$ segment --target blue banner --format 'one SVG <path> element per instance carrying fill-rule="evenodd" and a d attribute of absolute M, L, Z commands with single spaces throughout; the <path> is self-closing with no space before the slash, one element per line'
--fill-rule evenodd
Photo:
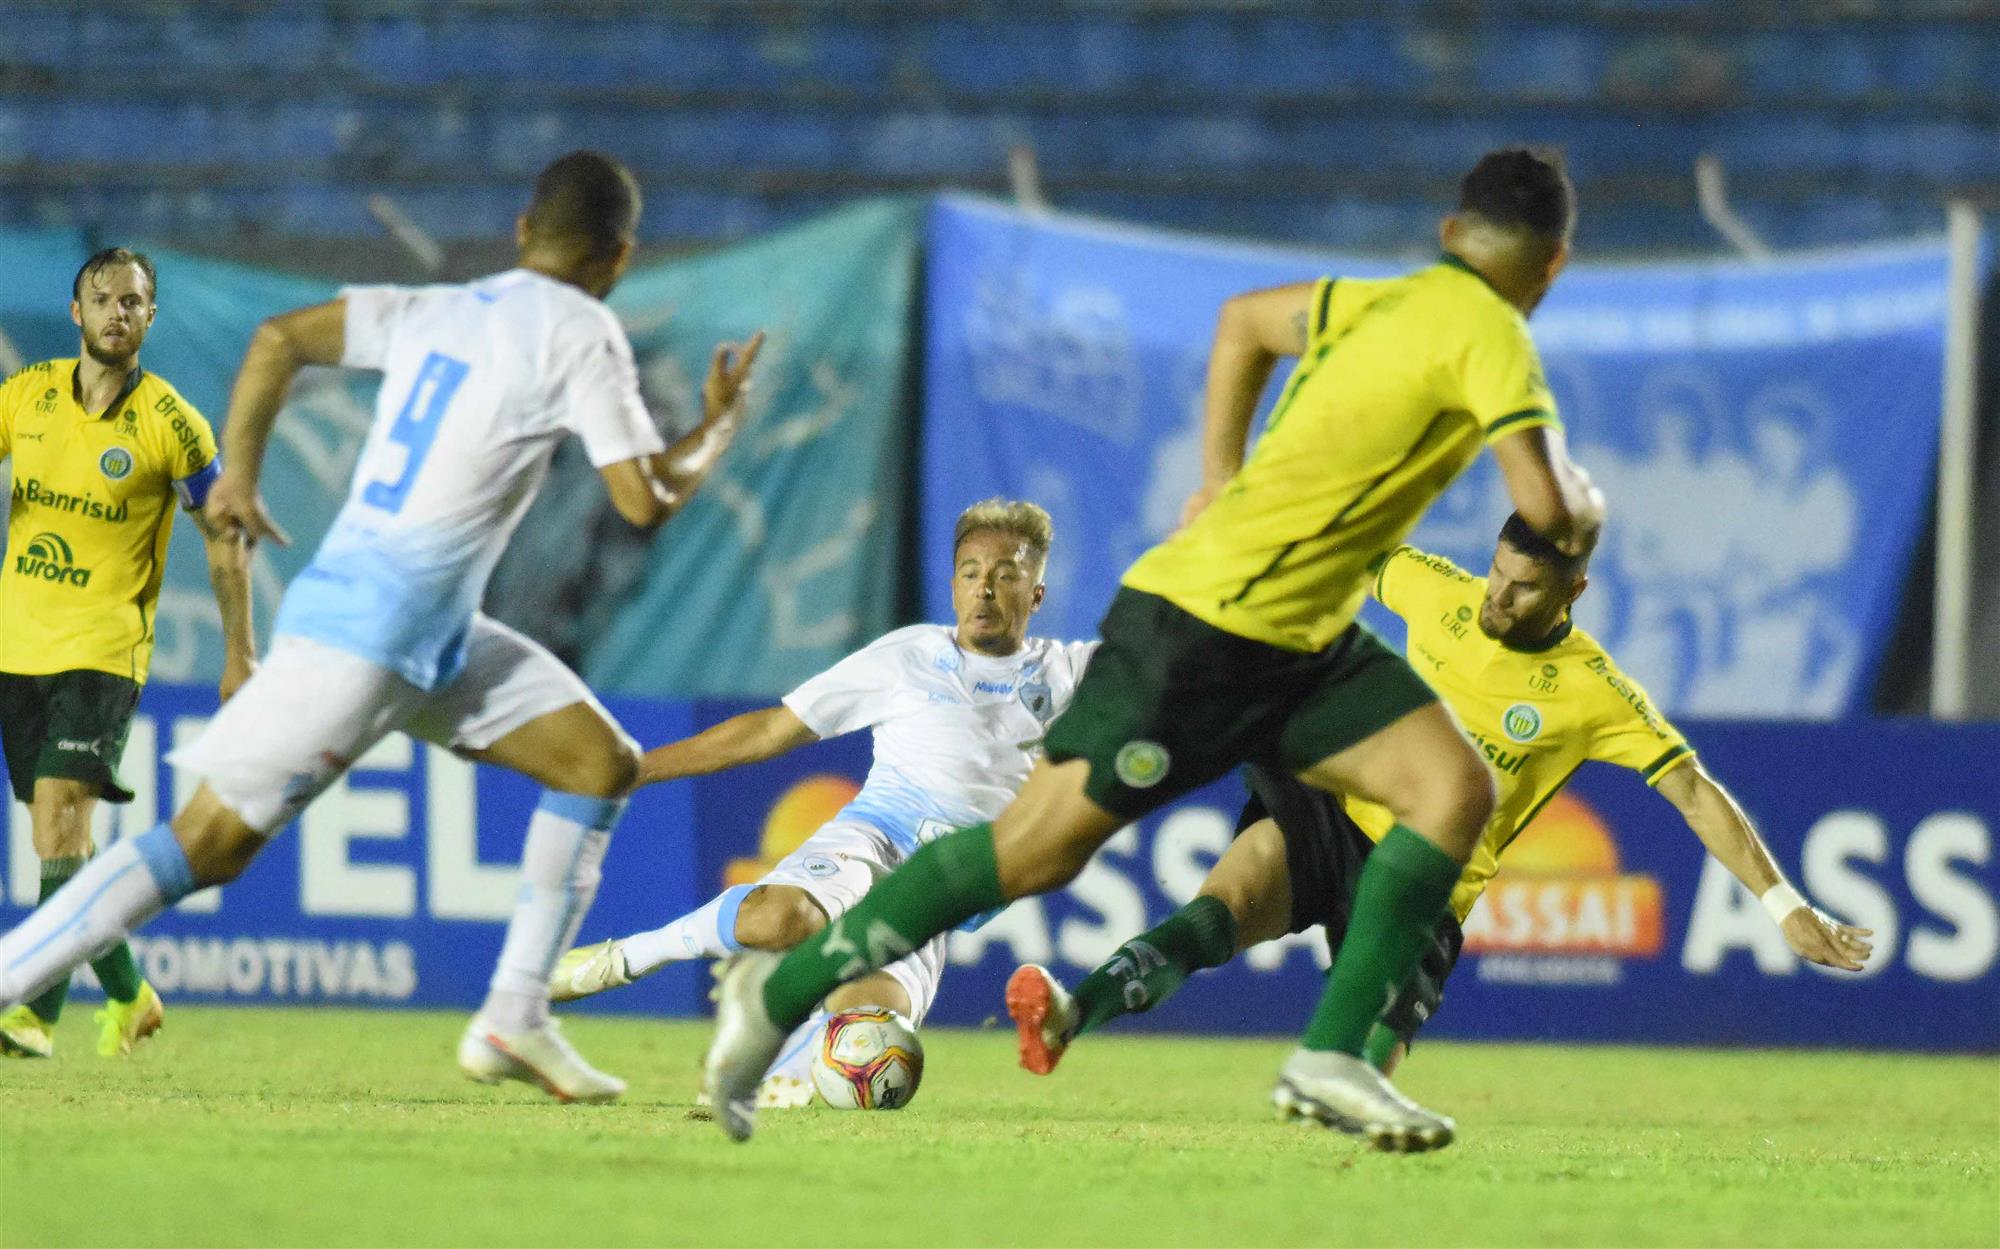
<path fill-rule="evenodd" d="M 1829 973 L 1799 963 L 1755 900 L 1710 859 L 1674 809 L 1628 772 L 1588 766 L 1509 851 L 1503 872 L 1467 921 L 1467 948 L 1430 1035 L 1472 1038 L 1990 1050 L 2000 1048 L 2000 796 L 1986 780 L 2000 751 L 2000 727 L 1864 722 L 1821 725 L 1709 722 L 1687 725 L 1707 764 L 1739 796 L 1791 877 L 1824 909 L 1875 930 L 1876 953 L 1864 974 Z M 514 866 L 536 792 L 529 783 L 393 736 L 274 842 L 239 883 L 192 898 L 144 929 L 135 944 L 145 973 L 173 1000 L 473 1007 L 481 997 L 516 890 Z M 870 743 L 856 734 L 728 774 L 642 791 L 613 841 L 602 890 L 581 937 L 587 942 L 657 926 L 732 884 L 754 880 L 847 802 L 867 770 Z M 1192 896 L 1231 836 L 1243 792 L 1230 777 L 1120 832 L 1067 891 L 1014 904 L 977 932 L 955 934 L 934 1021 L 975 1026 L 998 1015 L 1005 978 L 1019 961 L 1045 962 L 1072 984 L 1116 947 Z M 1228 967 L 1200 974 L 1162 1008 L 1118 1025 L 1193 1032 L 1295 1034 L 1316 1001 L 1327 950 L 1316 933 L 1261 947 Z M 205 687 L 149 687 L 122 766 L 136 803 L 99 811 L 99 842 L 138 831 L 186 799 L 189 787 L 161 758 L 214 709 Z M 574 1008 L 683 1015 L 705 1010 L 706 969 L 687 964 Z M 613 707 L 642 743 L 657 744 L 713 724 L 748 705 L 624 702 Z M 38 878 L 25 809 L 12 805 L 0 873 L 0 925 L 13 925 L 34 901 Z"/>
<path fill-rule="evenodd" d="M 1531 322 L 1577 455 L 1606 489 L 1613 515 L 1578 617 L 1673 714 L 1828 718 L 1865 709 L 1927 503 L 1940 414 L 1947 258 L 1942 244 L 1927 243 L 1780 262 L 1571 267 Z M 1240 291 L 1332 274 L 1371 276 L 1393 271 L 1378 261 L 1231 245 L 1200 238 L 1031 215 L 967 200 L 941 200 L 929 221 L 922 542 L 929 612 L 946 611 L 951 520 L 966 503 L 998 492 L 1048 506 L 1059 528 L 1041 632 L 1089 637 L 1125 566 L 1176 524 L 1181 504 L 1199 482 L 1201 401 L 1207 353 L 1220 304 Z M 1412 540 L 1483 570 L 1510 503 L 1488 456 L 1440 500 Z M 1373 607 L 1369 619 L 1394 637 L 1401 632 Z"/>
<path fill-rule="evenodd" d="M 639 534 L 617 517 L 579 445 L 565 445 L 492 584 L 487 609 L 548 645 L 605 691 L 659 697 L 776 695 L 896 623 L 911 415 L 906 383 L 920 205 L 880 200 L 858 205 L 748 244 L 632 272 L 611 297 L 633 340 L 648 406 L 670 438 L 694 426 L 698 390 L 715 344 L 768 329 L 744 430 L 702 493 L 657 536 Z M 294 385 L 267 452 L 263 491 L 294 545 L 260 547 L 255 564 L 256 618 L 267 628 L 285 584 L 303 567 L 339 507 L 371 418 L 376 375 L 307 368 Z M 168 379 L 221 430 L 229 389 L 255 327 L 266 316 L 333 297 L 337 285 L 153 248 L 160 281 L 158 316 L 141 354 L 146 367 Z M 76 354 L 79 338 L 67 315 L 72 275 L 87 253 L 74 232 L 0 233 L 0 337 L 18 362 Z M 173 543 L 158 609 L 153 675 L 165 681 L 214 680 L 222 668 L 221 630 L 198 537 L 185 525 Z"/>

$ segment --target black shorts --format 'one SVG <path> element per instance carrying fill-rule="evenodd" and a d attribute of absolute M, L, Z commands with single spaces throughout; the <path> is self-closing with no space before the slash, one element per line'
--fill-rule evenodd
<path fill-rule="evenodd" d="M 73 670 L 53 674 L 29 675 L 0 672 L 0 736 L 13 793 L 23 803 L 32 803 L 36 779 L 44 776 L 94 783 L 103 799 L 117 804 L 131 801 L 133 794 L 122 785 L 116 773 L 136 707 L 141 686 L 127 678 L 95 670 Z"/>
<path fill-rule="evenodd" d="M 1329 949 L 1337 951 L 1346 934 L 1359 878 L 1374 842 L 1354 824 L 1332 795 L 1288 776 L 1258 767 L 1243 769 L 1250 796 L 1236 826 L 1239 833 L 1264 818 L 1274 818 L 1284 839 L 1292 902 L 1289 932 L 1300 933 L 1317 924 L 1325 928 Z M 1444 983 L 1454 967 L 1463 944 L 1463 931 L 1455 916 L 1446 909 L 1410 980 L 1384 1013 L 1382 1020 L 1406 1046 L 1441 1004 Z"/>
<path fill-rule="evenodd" d="M 1051 761 L 1084 758 L 1090 763 L 1085 793 L 1106 810 L 1132 820 L 1249 762 L 1290 773 L 1300 771 L 1365 739 L 1437 698 L 1405 661 L 1358 622 L 1349 626 L 1330 647 L 1316 653 L 1288 651 L 1217 629 L 1158 596 L 1121 587 L 1101 624 L 1102 641 L 1064 714 L 1051 725 L 1044 746 Z"/>

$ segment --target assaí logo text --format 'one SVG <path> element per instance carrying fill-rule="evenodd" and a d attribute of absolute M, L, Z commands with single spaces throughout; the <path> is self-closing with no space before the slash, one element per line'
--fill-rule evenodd
<path fill-rule="evenodd" d="M 91 576 L 90 569 L 75 566 L 72 549 L 62 537 L 50 532 L 43 532 L 29 540 L 24 551 L 16 557 L 15 570 L 19 575 L 57 583 L 65 583 L 81 588 L 86 587 Z"/>
<path fill-rule="evenodd" d="M 91 496 L 74 494 L 45 488 L 37 478 L 18 478 L 13 482 L 11 493 L 15 505 L 28 504 L 51 508 L 88 519 L 121 522 L 127 519 L 129 512 L 129 502 L 123 501 L 113 504 L 104 503 Z"/>

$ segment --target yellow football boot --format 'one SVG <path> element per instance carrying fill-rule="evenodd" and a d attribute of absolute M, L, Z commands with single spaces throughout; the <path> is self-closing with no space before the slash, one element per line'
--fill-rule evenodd
<path fill-rule="evenodd" d="M 129 1004 L 108 1000 L 104 1009 L 94 1013 L 93 1018 L 100 1027 L 97 1049 L 101 1056 L 109 1058 L 129 1055 L 137 1044 L 163 1027 L 164 1011 L 160 997 L 149 983 L 142 981 L 137 995 Z"/>
<path fill-rule="evenodd" d="M 24 1003 L 0 1015 L 0 1056 L 28 1058 L 51 1058 L 53 1049 L 53 1036 L 48 1023 L 44 1021 Z"/>

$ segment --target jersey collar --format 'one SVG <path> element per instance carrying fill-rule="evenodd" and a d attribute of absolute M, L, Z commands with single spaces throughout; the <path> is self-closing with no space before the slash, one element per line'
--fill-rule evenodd
<path fill-rule="evenodd" d="M 1567 614 L 1561 623 L 1540 641 L 1526 644 L 1508 646 L 1507 649 L 1528 653 L 1541 653 L 1551 649 L 1569 637 L 1574 628 L 1574 617 Z"/>
<path fill-rule="evenodd" d="M 1440 253 L 1438 263 L 1442 266 L 1460 271 L 1474 277 L 1496 295 L 1505 298 L 1485 275 L 1455 254 L 1446 251 Z"/>
<path fill-rule="evenodd" d="M 143 380 L 144 368 L 135 364 L 127 375 L 123 384 L 114 398 L 95 419 L 102 420 L 114 417 L 122 405 L 131 397 Z M 70 382 L 71 399 L 79 411 L 83 411 L 80 396 L 80 380 L 79 375 L 81 363 L 80 359 L 72 365 Z"/>

